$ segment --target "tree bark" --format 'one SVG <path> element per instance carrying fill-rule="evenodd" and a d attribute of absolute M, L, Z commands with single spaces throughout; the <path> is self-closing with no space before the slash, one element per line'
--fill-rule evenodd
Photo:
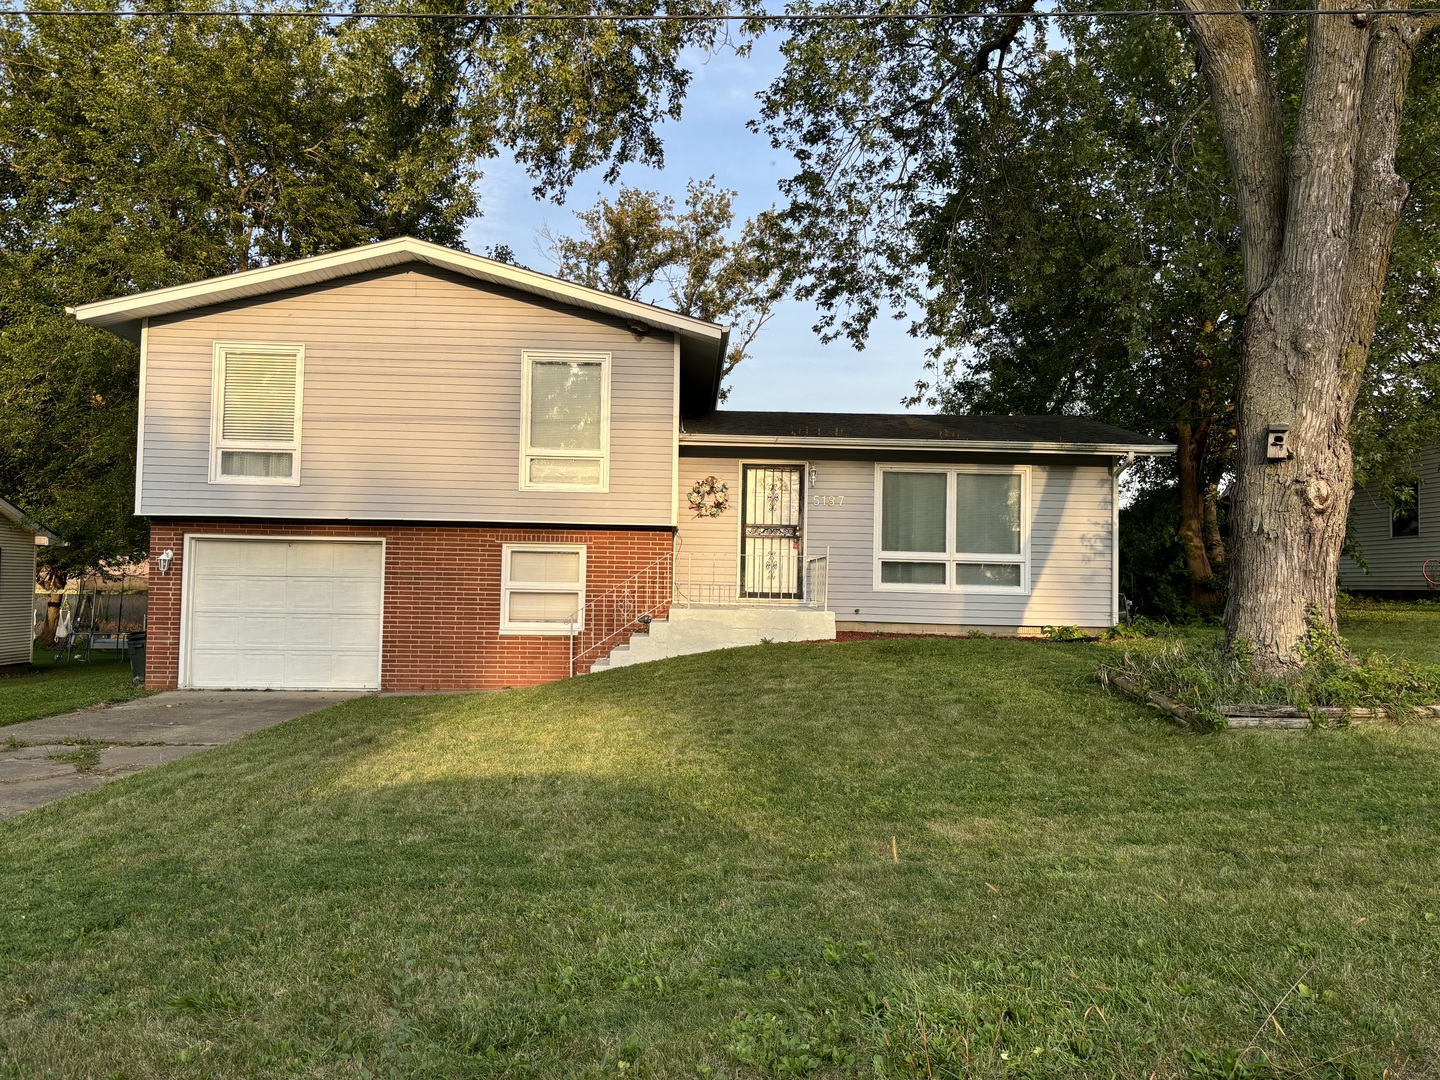
<path fill-rule="evenodd" d="M 1227 560 L 1224 539 L 1221 534 L 1218 519 L 1218 505 L 1219 493 L 1217 483 L 1211 482 L 1206 486 L 1204 521 L 1204 532 L 1207 549 L 1212 570 L 1217 574 L 1223 571 Z"/>
<path fill-rule="evenodd" d="M 1260 670 L 1281 673 L 1300 663 L 1294 647 L 1304 639 L 1312 612 L 1334 629 L 1338 565 L 1354 478 L 1348 430 L 1369 353 L 1393 237 L 1407 190 L 1393 167 L 1413 48 L 1438 21 L 1397 13 L 1364 17 L 1319 14 L 1335 0 L 1320 0 L 1309 21 L 1303 88 L 1288 159 L 1284 154 L 1279 105 L 1258 34 L 1243 16 L 1187 16 L 1196 41 L 1239 198 L 1248 305 L 1242 333 L 1226 629 L 1229 643 L 1249 642 Z M 1289 457 L 1275 462 L 1266 455 L 1270 427 L 1288 424 Z"/>
<path fill-rule="evenodd" d="M 1213 584 L 1214 573 L 1205 538 L 1206 489 L 1202 479 L 1208 433 L 1207 424 L 1194 425 L 1182 420 L 1177 426 L 1177 462 L 1179 474 L 1180 514 L 1179 531 L 1189 583 L 1190 600 L 1203 609 L 1209 610 L 1218 606 L 1220 596 Z"/>
<path fill-rule="evenodd" d="M 63 598 L 63 594 L 52 594 L 47 595 L 46 615 L 44 623 L 35 643 L 47 649 L 54 645 Z"/>
<path fill-rule="evenodd" d="M 46 619 L 36 642 L 42 647 L 47 648 L 53 646 L 63 601 L 63 592 L 68 583 L 68 573 L 48 563 L 43 563 L 37 567 L 37 584 L 47 591 Z"/>

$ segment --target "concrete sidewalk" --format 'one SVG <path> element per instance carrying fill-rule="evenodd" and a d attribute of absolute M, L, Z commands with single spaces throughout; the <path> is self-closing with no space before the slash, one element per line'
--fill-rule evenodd
<path fill-rule="evenodd" d="M 0 727 L 0 818 L 5 818 L 131 773 L 169 762 L 361 695 L 356 693 L 244 691 L 170 691 L 111 706 Z"/>

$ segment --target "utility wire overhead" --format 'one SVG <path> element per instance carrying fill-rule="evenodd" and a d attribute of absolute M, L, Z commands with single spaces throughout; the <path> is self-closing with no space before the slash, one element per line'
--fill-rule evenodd
<path fill-rule="evenodd" d="M 1210 8 L 1199 10 L 1176 8 L 1139 9 L 930 12 L 732 14 L 598 12 L 594 13 L 454 12 L 265 8 L 135 10 L 0 8 L 0 17 L 128 18 L 174 18 L 230 16 L 332 19 L 388 19 L 511 22 L 627 22 L 654 23 L 677 22 L 739 22 L 769 25 L 827 22 L 883 22 L 888 21 L 935 22 L 998 19 L 1086 19 L 1108 17 L 1168 17 L 1241 15 L 1251 17 L 1294 17 L 1315 15 L 1365 17 L 1396 14 L 1422 16 L 1440 14 L 1440 7 L 1398 9 L 1366 7 L 1324 9 L 1298 8 Z"/>

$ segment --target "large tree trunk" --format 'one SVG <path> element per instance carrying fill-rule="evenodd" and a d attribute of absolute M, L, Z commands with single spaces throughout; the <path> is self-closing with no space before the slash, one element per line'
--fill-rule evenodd
<path fill-rule="evenodd" d="M 36 642 L 40 647 L 48 648 L 54 645 L 63 599 L 63 594 L 53 594 L 47 594 L 46 617 Z"/>
<path fill-rule="evenodd" d="M 1282 672 L 1301 662 L 1294 648 L 1305 637 L 1310 611 L 1334 628 L 1337 572 L 1353 478 L 1348 429 L 1368 357 L 1389 255 L 1407 188 L 1394 169 L 1399 124 L 1414 47 L 1440 20 L 1398 12 L 1372 16 L 1313 14 L 1309 20 L 1304 84 L 1290 152 L 1286 155 L 1279 102 L 1257 26 L 1241 15 L 1188 15 L 1237 188 L 1249 303 L 1242 336 L 1226 630 L 1229 643 L 1249 642 L 1261 671 Z M 1288 424 L 1289 458 L 1274 462 L 1267 456 L 1268 428 Z M 1206 10 L 1203 0 L 1183 0 L 1194 11 Z M 1319 0 L 1317 11 L 1337 6 L 1333 0 Z"/>
<path fill-rule="evenodd" d="M 1264 669 L 1279 670 L 1299 661 L 1293 648 L 1306 635 L 1308 614 L 1312 609 L 1334 627 L 1339 553 L 1343 545 L 1352 474 L 1348 429 L 1349 411 L 1338 408 L 1338 349 L 1327 340 L 1305 346 L 1315 330 L 1310 309 L 1280 298 L 1278 287 L 1253 300 L 1247 317 L 1240 383 L 1236 472 L 1230 519 L 1231 553 L 1225 623 L 1229 641 L 1246 640 Z M 1268 425 L 1276 422 L 1288 424 L 1293 456 L 1280 462 L 1267 459 Z"/>

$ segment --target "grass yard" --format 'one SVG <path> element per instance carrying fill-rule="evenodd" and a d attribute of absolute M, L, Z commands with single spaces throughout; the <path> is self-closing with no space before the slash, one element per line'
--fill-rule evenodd
<path fill-rule="evenodd" d="M 1405 656 L 1419 663 L 1440 665 L 1440 600 L 1400 602 L 1350 598 L 1342 602 L 1340 612 L 1342 632 L 1355 650 L 1361 652 L 1372 650 Z"/>
<path fill-rule="evenodd" d="M 26 674 L 0 677 L 0 727 L 33 719 L 55 715 L 83 708 L 129 700 L 145 692 L 132 686 L 128 658 L 96 654 L 93 661 L 85 663 L 53 659 L 49 652 L 37 650 L 34 670 Z"/>
<path fill-rule="evenodd" d="M 770 645 L 629 668 L 550 687 L 488 695 L 358 700 L 0 824 L 0 1076 L 31 1077 L 1093 1077 L 1422 1077 L 1440 1072 L 1440 729 L 1419 726 L 1188 737 L 1089 681 L 1104 645 L 892 639 L 842 644 Z M 1390 633 L 1377 622 L 1372 647 L 1402 651 L 1416 626 Z"/>

